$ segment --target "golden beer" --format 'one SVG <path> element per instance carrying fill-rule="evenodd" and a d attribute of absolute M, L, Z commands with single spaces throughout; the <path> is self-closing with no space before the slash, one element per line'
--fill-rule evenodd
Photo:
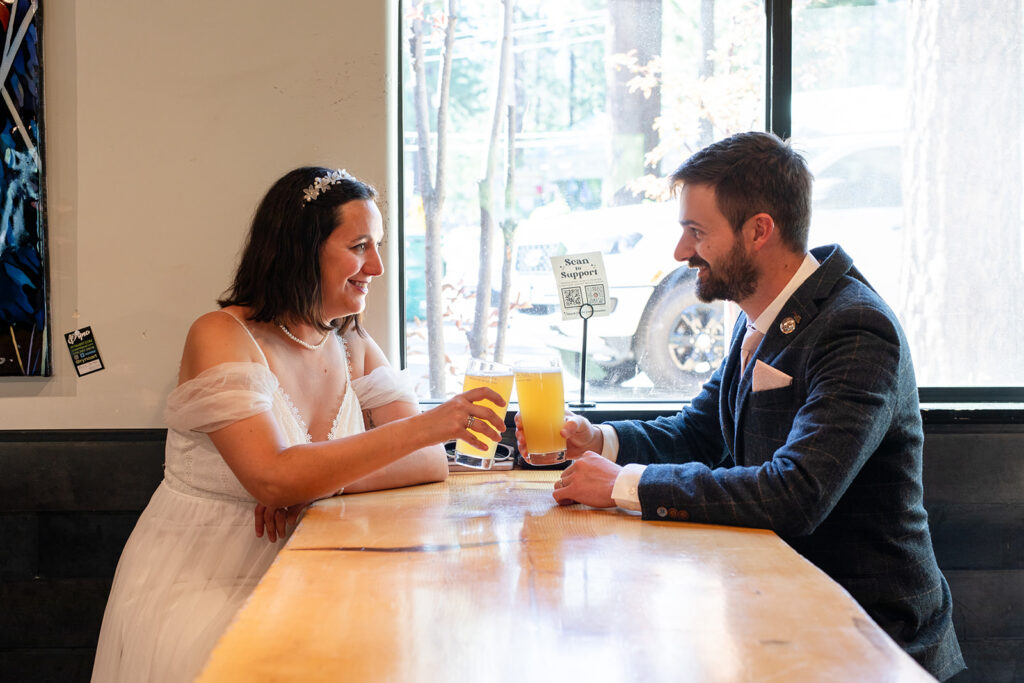
<path fill-rule="evenodd" d="M 506 405 L 500 407 L 485 399 L 475 403 L 489 408 L 504 420 L 513 385 L 513 373 L 510 367 L 497 363 L 473 359 L 465 374 L 463 392 L 479 387 L 488 387 L 498 393 L 505 401 Z M 482 450 L 471 445 L 461 439 L 457 440 L 455 448 L 455 463 L 480 469 L 490 469 L 493 465 L 497 443 L 474 430 L 469 430 L 483 441 L 489 443 L 489 448 Z"/>
<path fill-rule="evenodd" d="M 555 464 L 565 460 L 566 440 L 559 434 L 565 419 L 564 394 L 561 368 L 555 361 L 548 364 L 526 364 L 516 367 L 515 380 L 522 426 L 529 453 L 521 454 L 526 462 L 535 465 Z"/>

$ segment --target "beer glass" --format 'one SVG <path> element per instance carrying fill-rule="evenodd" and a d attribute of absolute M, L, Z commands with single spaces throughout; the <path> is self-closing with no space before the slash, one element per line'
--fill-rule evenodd
<path fill-rule="evenodd" d="M 467 368 L 464 379 L 463 392 L 482 386 L 494 389 L 505 401 L 505 406 L 500 407 L 488 400 L 477 401 L 475 405 L 483 405 L 493 410 L 500 418 L 504 419 L 513 386 L 513 372 L 511 367 L 495 362 L 472 358 Z M 497 443 L 474 430 L 469 430 L 490 447 L 481 450 L 460 439 L 456 442 L 454 463 L 478 469 L 490 469 L 493 465 Z"/>
<path fill-rule="evenodd" d="M 564 389 L 560 363 L 556 360 L 528 361 L 515 366 L 515 381 L 522 427 L 529 452 L 520 454 L 526 462 L 532 465 L 550 465 L 564 462 L 566 453 L 566 441 L 560 434 L 565 418 Z"/>

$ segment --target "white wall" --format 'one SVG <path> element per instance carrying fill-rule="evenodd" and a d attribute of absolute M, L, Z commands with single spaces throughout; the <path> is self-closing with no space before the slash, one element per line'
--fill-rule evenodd
<path fill-rule="evenodd" d="M 215 299 L 228 285 L 253 208 L 269 185 L 287 170 L 302 164 L 340 165 L 379 188 L 385 203 L 394 174 L 392 150 L 395 36 L 393 3 L 382 0 L 234 0 L 162 2 L 46 0 L 44 10 L 45 162 L 47 176 L 54 376 L 50 378 L 0 378 L 0 429 L 133 428 L 162 427 L 162 403 L 173 385 L 185 332 L 193 318 L 216 307 Z M 397 274 L 390 268 L 387 286 L 381 281 L 369 296 L 367 328 L 396 361 L 397 338 L 388 321 L 397 321 Z M 88 325 L 93 329 L 106 369 L 78 379 L 62 337 L 64 333 Z M 387 264 L 396 262 L 397 240 L 391 239 Z"/>

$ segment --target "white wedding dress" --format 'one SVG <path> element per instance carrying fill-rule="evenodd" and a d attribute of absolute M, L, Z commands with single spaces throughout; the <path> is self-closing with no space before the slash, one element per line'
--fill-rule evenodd
<path fill-rule="evenodd" d="M 168 397 L 165 418 L 169 426 L 165 454 L 164 477 L 128 540 L 117 567 L 102 624 L 92 678 L 93 682 L 192 681 L 199 673 L 211 650 L 287 540 L 271 543 L 255 536 L 254 515 L 255 500 L 241 485 L 206 434 L 246 417 L 270 410 L 292 445 L 311 441 L 306 425 L 263 358 L 263 364 L 248 362 L 225 363 L 209 369 L 177 387 Z M 346 390 L 328 438 L 332 439 L 363 432 L 361 401 L 367 410 L 394 400 L 416 401 L 391 368 L 382 368 L 351 382 L 346 372 Z"/>

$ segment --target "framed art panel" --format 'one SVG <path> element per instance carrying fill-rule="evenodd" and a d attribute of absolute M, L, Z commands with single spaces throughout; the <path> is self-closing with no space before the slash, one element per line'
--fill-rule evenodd
<path fill-rule="evenodd" d="M 43 112 L 42 23 L 41 0 L 0 0 L 0 25 L 3 35 L 3 50 L 0 62 L 0 220 L 0 376 L 48 376 L 52 374 L 52 350 L 50 336 L 49 296 L 43 142 Z"/>

